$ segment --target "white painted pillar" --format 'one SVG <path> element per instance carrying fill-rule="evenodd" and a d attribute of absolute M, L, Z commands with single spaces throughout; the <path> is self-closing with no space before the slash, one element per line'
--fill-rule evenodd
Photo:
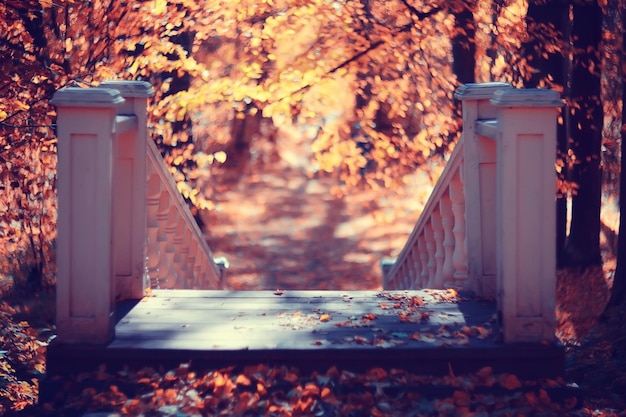
<path fill-rule="evenodd" d="M 495 193 L 496 181 L 496 145 L 494 140 L 478 134 L 476 130 L 477 120 L 495 119 L 498 111 L 489 101 L 497 90 L 512 89 L 508 83 L 492 82 L 494 83 L 467 84 L 460 86 L 455 94 L 455 98 L 462 101 L 464 152 L 463 188 L 465 197 L 465 214 L 467 246 L 468 280 L 467 287 L 477 295 L 488 298 L 496 298 L 496 229 L 495 225 L 496 211 Z"/>
<path fill-rule="evenodd" d="M 148 137 L 147 126 L 147 100 L 154 92 L 150 84 L 142 81 L 105 81 L 99 87 L 118 90 L 125 101 L 117 110 L 117 115 L 134 116 L 137 128 L 117 134 L 117 154 L 114 160 L 113 196 L 114 212 L 113 245 L 115 265 L 114 271 L 116 279 L 116 299 L 140 299 L 145 295 L 145 291 L 149 286 L 148 276 L 145 269 L 146 217 L 147 208 L 146 199 L 146 141 Z"/>
<path fill-rule="evenodd" d="M 555 250 L 555 200 L 556 176 L 555 172 L 557 107 L 562 105 L 558 92 L 549 90 L 531 89 L 508 89 L 495 92 L 491 103 L 498 108 L 497 141 L 497 181 L 496 185 L 497 203 L 497 269 L 498 303 L 505 343 L 553 341 L 555 336 L 556 255 Z"/>
<path fill-rule="evenodd" d="M 58 338 L 61 343 L 105 344 L 111 340 L 114 334 L 114 306 L 115 284 L 113 278 L 112 227 L 112 185 L 116 130 L 116 109 L 125 101 L 117 90 L 105 89 L 87 89 L 72 87 L 57 91 L 51 101 L 57 108 L 58 165 L 57 170 L 58 217 L 57 224 L 57 324 Z"/>

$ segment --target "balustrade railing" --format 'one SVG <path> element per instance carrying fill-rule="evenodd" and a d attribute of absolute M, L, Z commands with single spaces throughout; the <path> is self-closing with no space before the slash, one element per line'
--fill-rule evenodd
<path fill-rule="evenodd" d="M 455 96 L 463 104 L 463 133 L 402 251 L 392 264 L 387 263 L 383 269 L 383 288 L 388 289 L 452 288 L 474 292 L 478 297 L 496 298 L 505 342 L 536 342 L 554 339 L 555 255 L 555 200 L 556 110 L 561 104 L 558 94 L 552 90 L 530 89 L 514 89 L 504 82 L 462 85 Z"/>
<path fill-rule="evenodd" d="M 147 266 L 152 288 L 163 288 L 172 289 L 179 288 L 208 289 L 223 288 L 223 271 L 215 263 L 211 252 L 196 222 L 193 218 L 166 167 L 154 142 L 148 141 L 148 153 L 147 228 Z M 151 239 L 156 240 L 154 246 Z"/>
<path fill-rule="evenodd" d="M 467 270 L 464 251 L 465 246 L 464 213 L 464 200 L 460 191 L 462 180 L 462 159 L 463 143 L 459 142 L 452 154 L 403 249 L 392 267 L 383 277 L 383 288 L 388 289 L 407 289 L 464 287 Z"/>
<path fill-rule="evenodd" d="M 57 274 L 57 328 L 59 342 L 97 344 L 107 343 L 114 335 L 115 301 L 142 298 L 148 288 L 176 288 L 221 289 L 223 285 L 223 270 L 217 266 L 202 234 L 181 196 L 156 147 L 147 134 L 147 100 L 153 92 L 151 86 L 144 82 L 113 81 L 102 83 L 99 88 L 66 88 L 58 91 L 52 101 L 58 108 L 58 173 Z"/>
<path fill-rule="evenodd" d="M 554 339 L 555 255 L 555 159 L 556 107 L 561 106 L 557 93 L 547 90 L 517 90 L 501 83 L 463 85 L 455 95 L 463 104 L 463 133 L 401 254 L 383 275 L 385 289 L 454 288 L 471 291 L 479 296 L 496 298 L 505 342 L 535 342 Z M 116 300 L 141 298 L 148 287 L 221 289 L 223 279 L 204 238 L 184 203 L 153 142 L 147 140 L 146 106 L 153 89 L 144 82 L 109 82 L 96 89 L 67 88 L 56 92 L 53 102 L 58 108 L 57 326 L 59 342 L 96 344 L 107 343 L 114 335 Z"/>

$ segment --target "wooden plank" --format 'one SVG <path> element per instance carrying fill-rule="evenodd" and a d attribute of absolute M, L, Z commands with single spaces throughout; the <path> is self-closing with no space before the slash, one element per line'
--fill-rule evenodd
<path fill-rule="evenodd" d="M 179 310 L 174 312 L 161 310 L 143 313 L 133 312 L 121 319 L 118 326 L 130 323 L 149 323 L 210 324 L 235 322 L 240 323 L 289 323 L 313 326 L 318 325 L 328 325 L 332 326 L 343 325 L 387 325 L 401 321 L 398 315 L 393 312 L 385 312 L 372 316 L 367 316 L 369 309 L 362 314 L 356 309 L 342 311 L 334 310 L 324 310 L 319 312 L 295 311 L 290 310 L 278 311 L 274 310 L 268 311 L 252 311 L 214 310 L 201 315 L 196 311 Z M 460 325 L 468 324 L 464 315 L 457 310 L 448 310 L 446 311 L 425 311 L 407 316 L 407 321 L 416 324 L 422 323 L 427 324 L 439 324 L 456 323 Z M 371 321 L 368 317 L 372 317 Z"/>
<path fill-rule="evenodd" d="M 410 334 L 416 332 L 427 332 L 437 334 L 443 334 L 447 331 L 453 333 L 460 330 L 461 326 L 448 323 L 426 324 L 422 325 L 398 322 L 377 323 L 367 326 L 341 327 L 326 323 L 312 324 L 297 322 L 265 322 L 254 320 L 241 322 L 237 321 L 210 324 L 204 323 L 175 322 L 171 323 L 157 322 L 145 322 L 121 324 L 116 327 L 116 334 L 120 337 L 127 335 L 138 337 L 144 333 L 149 337 L 158 332 L 165 334 L 177 334 L 183 337 L 185 333 L 192 334 L 200 329 L 210 335 L 220 334 L 220 337 L 229 333 L 239 334 L 243 331 L 256 335 L 271 332 L 284 332 L 292 335 L 309 333 L 326 334 L 364 334 L 374 336 L 398 331 Z"/>
<path fill-rule="evenodd" d="M 309 290 L 288 290 L 280 291 L 280 295 L 275 295 L 276 290 L 231 291 L 225 290 L 170 290 L 159 289 L 151 291 L 154 296 L 160 298 L 214 298 L 219 297 L 231 299 L 244 298 L 288 298 L 292 297 L 305 298 L 340 298 L 344 296 L 374 297 L 381 292 L 372 290 L 368 291 L 353 291 Z"/>
<path fill-rule="evenodd" d="M 431 298 L 442 297 L 450 293 L 446 290 L 433 290 L 429 289 L 421 290 L 385 291 L 368 290 L 364 291 L 362 290 L 354 291 L 350 290 L 344 291 L 320 290 L 279 290 L 278 294 L 276 290 L 244 291 L 210 290 L 170 290 L 158 289 L 152 291 L 152 296 L 147 298 L 215 298 L 237 299 L 262 298 L 280 299 L 299 298 L 312 299 L 319 298 L 323 299 L 358 298 L 375 299 L 396 296 L 403 297 L 420 296 L 426 298 Z"/>
<path fill-rule="evenodd" d="M 134 349 L 169 350 L 214 351 L 248 351 L 252 357 L 255 351 L 280 349 L 289 350 L 310 350 L 315 351 L 344 350 L 356 350 L 377 352 L 403 350 L 461 349 L 466 349 L 469 345 L 442 341 L 438 343 L 420 343 L 413 341 L 403 344 L 394 345 L 390 342 L 378 347 L 372 344 L 358 343 L 347 340 L 328 340 L 311 337 L 307 338 L 287 339 L 275 338 L 242 340 L 226 339 L 215 340 L 205 339 L 198 339 L 189 344 L 188 340 L 172 338 L 148 339 L 129 339 L 115 340 L 108 349 Z M 494 345 L 483 341 L 474 341 L 473 346 L 489 347 Z M 321 340 L 321 344 L 315 344 Z"/>
<path fill-rule="evenodd" d="M 421 310 L 459 309 L 456 304 L 448 303 L 434 304 L 430 303 L 420 307 L 403 304 L 367 302 L 344 302 L 322 301 L 313 303 L 292 301 L 288 303 L 263 300 L 255 300 L 248 302 L 221 300 L 212 300 L 208 301 L 194 300 L 188 301 L 184 300 L 156 301 L 148 303 L 140 302 L 134 307 L 132 311 L 152 311 L 203 310 L 207 311 L 218 310 L 259 311 L 265 310 L 270 311 L 319 311 L 330 309 L 341 311 L 353 309 L 371 313 L 392 312 L 396 313 L 406 311 L 409 307 L 412 311 Z"/>

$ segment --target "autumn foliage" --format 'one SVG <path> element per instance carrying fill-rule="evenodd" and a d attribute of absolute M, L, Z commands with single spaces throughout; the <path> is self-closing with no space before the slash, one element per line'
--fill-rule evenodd
<path fill-rule="evenodd" d="M 607 48 L 602 55 L 591 45 L 575 49 L 553 22 L 532 21 L 527 1 L 348 0 L 344 1 L 312 0 L 134 0 L 6 0 L 0 3 L 0 205 L 0 289 L 8 277 L 30 290 L 54 285 L 54 247 L 56 216 L 56 112 L 50 101 L 55 91 L 66 86 L 94 86 L 107 79 L 142 79 L 156 87 L 149 111 L 149 129 L 187 202 L 201 209 L 215 209 L 213 179 L 231 165 L 241 168 L 252 151 L 265 152 L 257 145 L 296 135 L 309 141 L 310 176 L 330 175 L 342 180 L 343 190 L 359 186 L 392 190 L 409 173 L 435 155 L 445 157 L 459 135 L 458 108 L 452 98 L 465 64 L 464 81 L 507 81 L 518 87 L 531 84 L 568 93 L 568 83 L 544 71 L 530 55 L 538 56 L 541 66 L 555 57 L 577 56 L 589 63 L 578 76 L 597 75 L 604 64 L 603 93 L 606 125 L 596 119 L 590 129 L 605 130 L 603 157 L 608 179 L 616 179 L 619 98 L 614 94 L 620 84 L 617 37 L 620 28 L 616 2 L 576 2 L 604 8 L 606 29 L 600 33 Z M 166 407 L 175 384 L 187 384 L 184 392 L 231 390 L 245 396 L 261 412 L 279 412 L 286 407 L 285 396 L 293 395 L 293 412 L 320 412 L 324 404 L 342 413 L 353 398 L 324 390 L 332 382 L 340 386 L 342 374 L 306 377 L 262 368 L 242 374 L 252 388 L 230 370 L 191 378 L 180 369 L 170 378 L 152 371 L 139 375 L 154 395 L 147 400 Z M 563 195 L 576 194 L 578 185 L 565 174 L 588 159 L 566 141 L 557 165 Z M 3 352 L 8 339 L 36 340 L 31 330 L 3 327 L 0 349 L 0 371 L 11 376 L 10 389 L 20 384 Z M 141 412 L 145 401 L 124 394 L 112 384 L 104 394 L 92 398 Z M 554 410 L 542 392 L 543 386 L 515 400 L 549 412 Z M 475 395 L 460 389 L 441 404 L 431 406 L 433 411 L 475 402 Z M 195 410 L 230 411 L 231 404 L 195 401 L 190 393 L 188 405 Z M 16 409 L 32 401 L 29 383 L 16 403 Z M 369 393 L 368 413 L 385 413 L 374 406 L 377 393 Z M 263 383 L 270 380 L 286 388 L 271 392 Z M 39 372 L 39 363 L 28 356 L 29 372 Z M 571 99 L 572 114 L 580 116 L 580 104 Z M 461 61 L 466 50 L 476 51 L 471 61 Z M 588 156 L 599 165 L 599 151 Z M 403 407 L 416 399 L 404 397 Z M 569 118 L 565 113 L 560 120 L 563 126 Z M 536 0 L 531 6 L 550 4 Z"/>
<path fill-rule="evenodd" d="M 1 206 L 4 239 L 28 251 L 42 271 L 47 268 L 55 232 L 55 108 L 48 103 L 55 91 L 68 85 L 93 86 L 106 79 L 141 79 L 151 81 L 156 91 L 149 114 L 150 129 L 185 198 L 197 207 L 213 209 L 211 179 L 220 163 L 235 163 L 254 143 L 272 139 L 286 131 L 309 139 L 313 174 L 335 175 L 347 186 L 392 187 L 434 153 L 444 153 L 457 137 L 459 124 L 451 97 L 457 85 L 452 68 L 450 37 L 466 29 L 455 27 L 453 14 L 466 9 L 478 15 L 477 54 L 478 58 L 477 80 L 513 78 L 506 63 L 519 43 L 515 33 L 522 21 L 524 9 L 518 2 L 504 6 L 494 22 L 487 4 L 457 2 L 413 4 L 404 0 L 390 1 L 342 2 L 286 0 L 219 2 L 149 0 L 131 2 L 54 0 L 7 1 L 0 5 L 0 30 L 7 35 L 0 40 L 0 90 L 4 99 L 0 102 L 0 157 L 2 185 L 18 207 Z M 495 24 L 500 29 L 489 37 L 480 34 Z"/>

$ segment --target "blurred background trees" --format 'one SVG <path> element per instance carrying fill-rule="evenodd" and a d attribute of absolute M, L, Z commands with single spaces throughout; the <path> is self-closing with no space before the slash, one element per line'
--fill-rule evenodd
<path fill-rule="evenodd" d="M 380 0 L 240 0 L 236 1 L 158 0 L 116 1 L 34 0 L 8 0 L 0 4 L 0 56 L 0 166 L 0 186 L 6 195 L 0 206 L 2 238 L 11 254 L 19 248 L 38 262 L 45 278 L 55 232 L 55 110 L 48 102 L 56 90 L 68 85 L 94 85 L 107 78 L 150 80 L 157 92 L 150 107 L 150 129 L 186 200 L 200 211 L 213 209 L 211 178 L 233 168 L 244 174 L 249 157 L 274 151 L 278 141 L 297 135 L 310 143 L 307 167 L 312 175 L 330 175 L 342 180 L 343 192 L 355 186 L 390 190 L 431 157 L 445 157 L 459 136 L 460 120 L 453 93 L 462 82 L 507 81 L 518 87 L 548 87 L 560 92 L 566 104 L 559 116 L 557 171 L 559 175 L 557 240 L 560 266 L 600 264 L 601 201 L 617 201 L 622 119 L 621 103 L 623 48 L 621 43 L 623 7 L 620 1 L 554 0 Z"/>

